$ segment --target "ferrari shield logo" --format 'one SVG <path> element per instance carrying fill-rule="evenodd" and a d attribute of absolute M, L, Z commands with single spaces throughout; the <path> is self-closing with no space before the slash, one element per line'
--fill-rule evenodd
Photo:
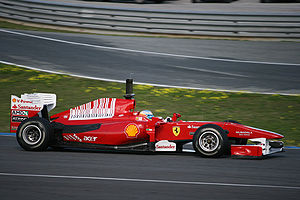
<path fill-rule="evenodd" d="M 180 127 L 178 126 L 174 126 L 173 128 L 172 126 L 173 133 L 176 137 L 177 136 L 180 134 Z"/>

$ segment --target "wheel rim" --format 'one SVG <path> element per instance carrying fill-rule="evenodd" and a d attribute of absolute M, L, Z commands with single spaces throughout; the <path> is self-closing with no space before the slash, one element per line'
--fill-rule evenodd
<path fill-rule="evenodd" d="M 41 139 L 42 138 L 42 134 L 40 128 L 38 126 L 34 125 L 30 125 L 28 126 L 23 130 L 22 135 L 23 139 L 26 143 L 30 145 L 34 145 L 38 143 Z"/>
<path fill-rule="evenodd" d="M 219 138 L 215 133 L 211 131 L 206 131 L 208 132 L 204 132 L 199 138 L 199 145 L 201 149 L 207 152 L 212 152 L 216 150 L 218 148 L 219 144 Z"/>

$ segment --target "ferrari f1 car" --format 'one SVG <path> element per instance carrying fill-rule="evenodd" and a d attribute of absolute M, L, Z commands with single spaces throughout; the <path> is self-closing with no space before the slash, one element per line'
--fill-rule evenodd
<path fill-rule="evenodd" d="M 164 151 L 182 151 L 183 145 L 192 142 L 195 152 L 204 157 L 219 157 L 231 153 L 232 156 L 251 157 L 259 157 L 274 153 L 283 151 L 283 142 L 277 141 L 271 141 L 283 138 L 280 134 L 240 124 L 234 121 L 228 120 L 223 122 L 203 121 L 179 121 L 180 114 L 174 113 L 172 118 L 150 117 L 146 114 L 141 112 L 135 111 L 135 106 L 136 102 L 133 97 L 133 79 L 127 79 L 125 99 L 107 98 L 98 99 L 54 115 L 48 116 L 49 111 L 53 109 L 56 105 L 56 94 L 43 93 L 23 94 L 20 98 L 14 95 L 11 96 L 11 132 L 16 132 L 16 138 L 21 147 L 26 150 L 35 151 L 45 151 L 48 147 L 59 148 L 69 147 L 94 148 L 116 150 Z M 246 144 L 249 140 L 253 144 Z"/>

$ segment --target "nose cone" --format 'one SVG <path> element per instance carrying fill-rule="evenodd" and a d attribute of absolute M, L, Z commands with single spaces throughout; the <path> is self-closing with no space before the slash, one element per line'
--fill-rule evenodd
<path fill-rule="evenodd" d="M 256 128 L 247 126 L 247 128 L 253 132 L 254 133 L 253 136 L 259 138 L 274 139 L 279 139 L 284 138 L 284 136 L 278 133 L 277 133 L 270 131 Z"/>

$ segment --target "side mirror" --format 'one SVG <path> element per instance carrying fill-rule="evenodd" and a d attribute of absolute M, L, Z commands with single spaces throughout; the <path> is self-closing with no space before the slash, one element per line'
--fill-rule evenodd
<path fill-rule="evenodd" d="M 177 113 L 174 113 L 172 119 L 173 122 L 177 121 L 177 119 L 181 117 L 181 114 Z"/>

